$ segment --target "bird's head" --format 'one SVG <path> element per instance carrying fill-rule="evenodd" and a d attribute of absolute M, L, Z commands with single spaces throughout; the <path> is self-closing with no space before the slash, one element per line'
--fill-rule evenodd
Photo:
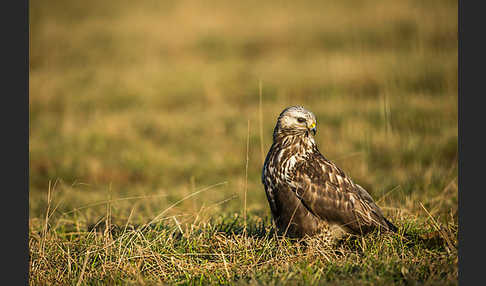
<path fill-rule="evenodd" d="M 283 110 L 279 116 L 275 129 L 275 133 L 294 134 L 294 135 L 301 134 L 306 134 L 310 132 L 314 135 L 316 134 L 316 118 L 314 114 L 310 111 L 301 106 L 291 106 Z"/>

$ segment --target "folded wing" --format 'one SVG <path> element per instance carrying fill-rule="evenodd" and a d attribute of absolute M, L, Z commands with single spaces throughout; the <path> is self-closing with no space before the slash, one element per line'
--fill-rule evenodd
<path fill-rule="evenodd" d="M 360 186 L 354 183 L 335 165 L 320 155 L 301 162 L 296 166 L 294 176 L 294 192 L 308 210 L 316 216 L 333 224 L 337 224 L 351 233 L 360 234 L 369 232 L 377 228 L 387 231 L 396 231 L 396 227 L 385 218 L 380 209 L 375 203 L 370 195 Z"/>

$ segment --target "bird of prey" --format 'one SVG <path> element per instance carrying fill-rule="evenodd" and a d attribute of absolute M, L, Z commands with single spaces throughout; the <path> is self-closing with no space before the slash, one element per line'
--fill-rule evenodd
<path fill-rule="evenodd" d="M 318 149 L 313 136 L 316 134 L 316 118 L 313 113 L 300 106 L 292 106 L 283 110 L 279 116 L 273 134 L 273 143 L 266 157 L 262 172 L 262 180 L 273 217 L 279 232 L 290 237 L 300 238 L 324 233 L 333 238 L 338 238 L 346 234 L 365 234 L 379 228 L 385 232 L 396 232 L 397 228 L 387 219 L 366 190 L 354 182 L 338 167 L 322 155 Z"/>

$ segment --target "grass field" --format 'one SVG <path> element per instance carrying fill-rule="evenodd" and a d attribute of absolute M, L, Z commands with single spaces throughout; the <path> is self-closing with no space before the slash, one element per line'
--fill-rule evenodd
<path fill-rule="evenodd" d="M 457 285 L 458 271 L 457 240 L 457 131 L 457 96 L 458 54 L 457 1 L 115 1 L 48 1 L 30 1 L 30 110 L 29 279 L 31 285 L 102 285 L 111 284 L 162 285 L 166 284 L 305 285 Z M 407 236 L 371 234 L 361 238 L 349 238 L 330 249 L 316 238 L 301 243 L 276 236 L 260 177 L 263 159 L 270 146 L 275 119 L 283 108 L 299 103 L 315 113 L 318 122 L 316 141 L 322 153 L 368 190 L 386 214 Z"/>

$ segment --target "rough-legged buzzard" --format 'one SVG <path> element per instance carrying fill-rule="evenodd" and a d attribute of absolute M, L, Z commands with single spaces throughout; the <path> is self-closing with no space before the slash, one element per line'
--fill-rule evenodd
<path fill-rule="evenodd" d="M 324 231 L 334 237 L 347 233 L 354 234 L 364 234 L 379 228 L 383 231 L 397 232 L 397 228 L 385 218 L 382 212 L 367 191 L 353 181 L 340 169 L 332 162 L 328 160 L 319 152 L 313 137 L 316 132 L 316 119 L 314 114 L 300 106 L 293 106 L 285 109 L 279 116 L 273 134 L 273 143 L 265 159 L 262 174 L 262 180 L 274 220 L 280 233 L 293 237 L 313 236 Z"/>

